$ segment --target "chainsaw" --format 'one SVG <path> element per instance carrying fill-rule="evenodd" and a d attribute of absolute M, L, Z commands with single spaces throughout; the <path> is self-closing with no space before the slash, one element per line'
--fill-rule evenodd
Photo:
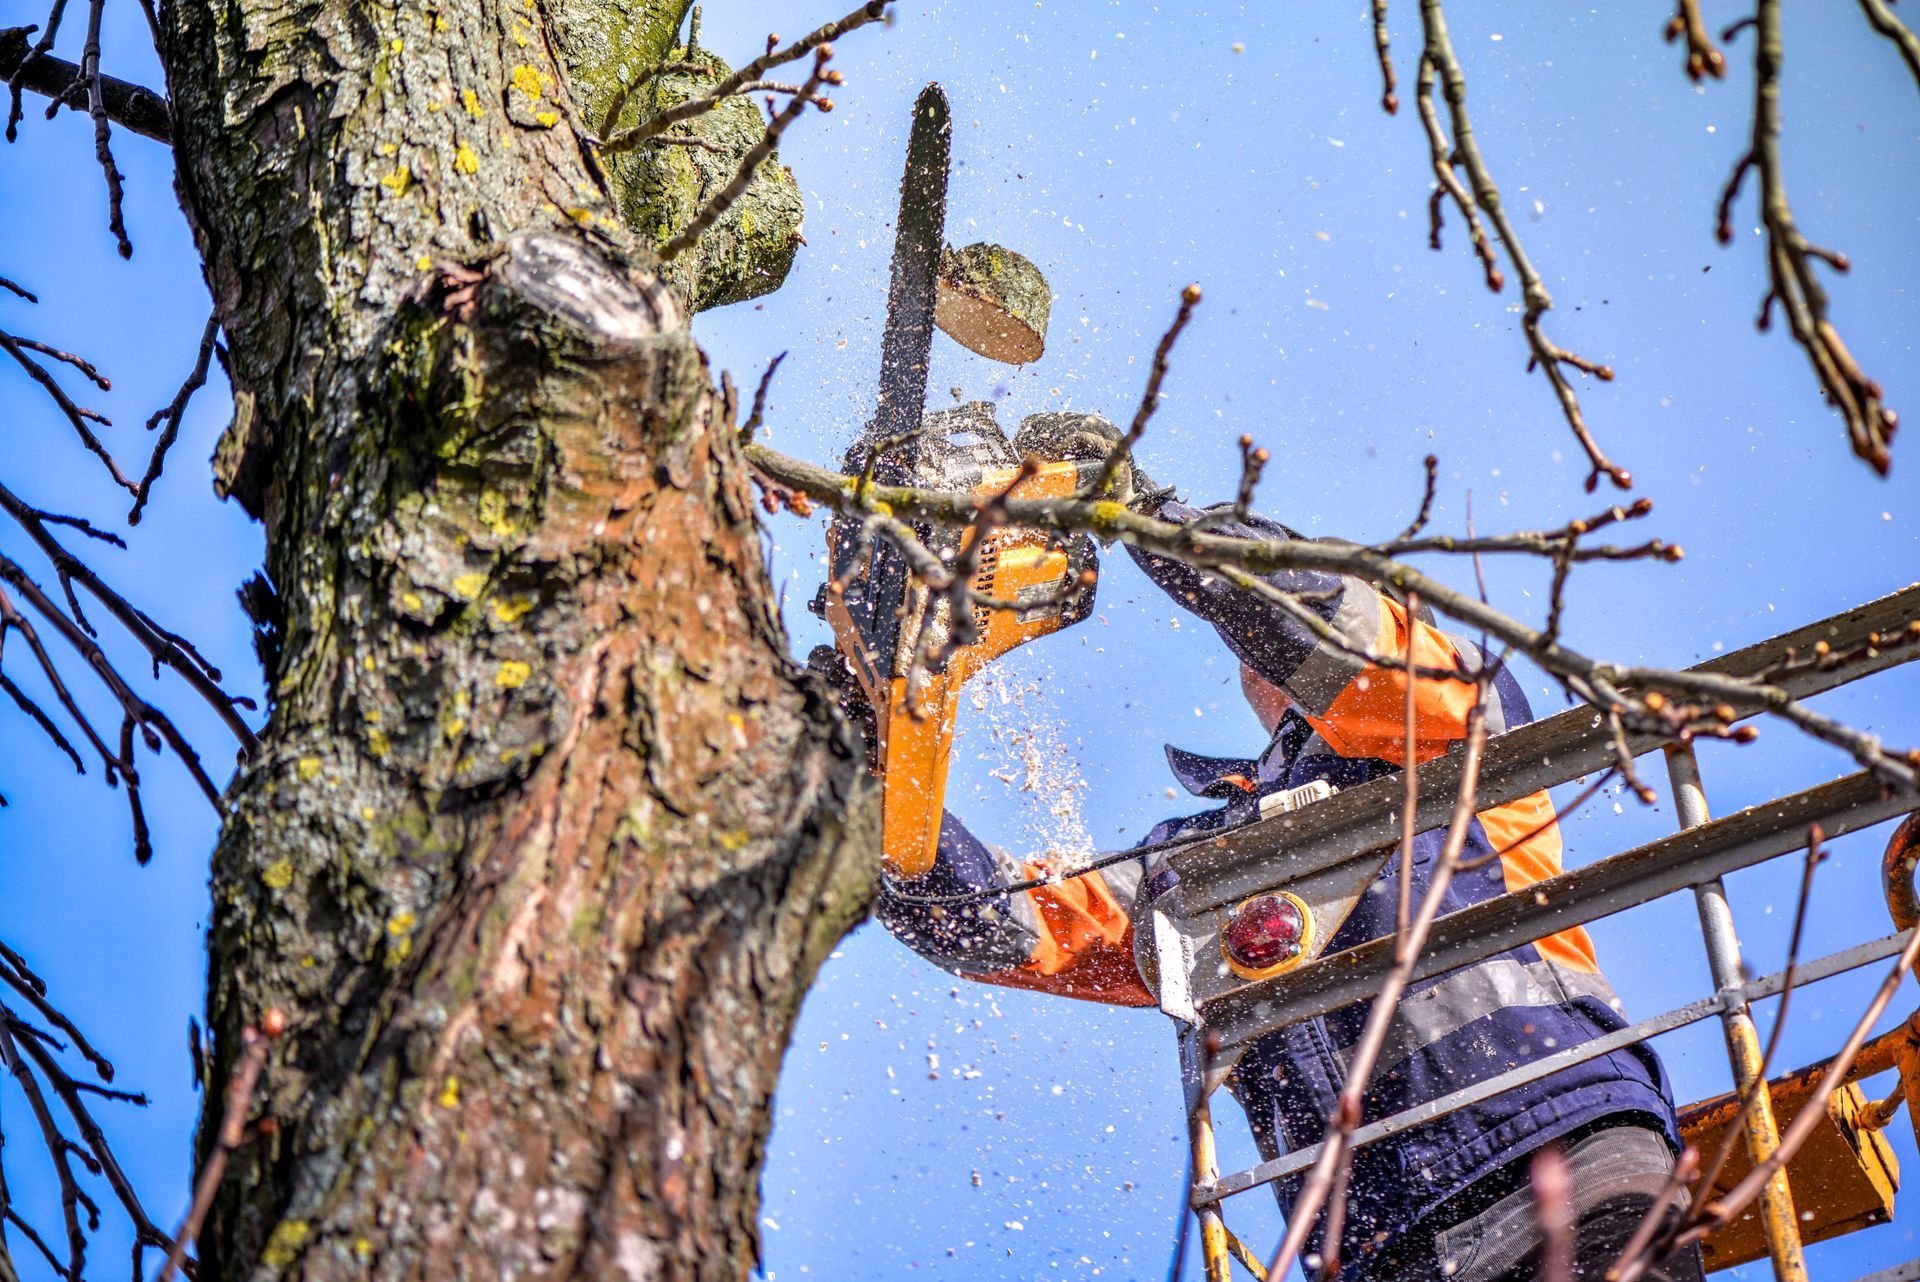
<path fill-rule="evenodd" d="M 953 592 L 937 590 L 916 575 L 904 551 L 869 531 L 859 516 L 837 516 L 828 531 L 830 578 L 815 599 L 815 609 L 833 628 L 837 659 L 828 672 L 856 712 L 870 710 L 868 760 L 883 783 L 883 853 L 894 876 L 916 878 L 934 866 L 961 688 L 996 659 L 1017 647 L 1083 620 L 1090 613 L 1097 568 L 1091 539 L 1022 530 L 913 526 L 915 537 L 945 565 L 971 569 L 972 622 L 955 616 Z M 947 99 L 934 83 L 915 101 L 892 263 L 877 413 L 845 457 L 845 471 L 891 485 L 970 493 L 978 499 L 1066 497 L 1096 478 L 1102 461 L 1023 457 L 1021 437 L 1009 442 L 986 401 L 926 412 L 928 365 L 935 328 L 978 353 L 1014 365 L 1033 360 L 1043 348 L 1050 294 L 1036 267 L 1008 249 L 982 244 L 954 251 L 943 246 L 951 129 Z"/>

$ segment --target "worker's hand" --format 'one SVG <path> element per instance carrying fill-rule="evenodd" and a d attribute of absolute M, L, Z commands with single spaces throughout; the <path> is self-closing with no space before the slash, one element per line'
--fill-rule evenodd
<path fill-rule="evenodd" d="M 877 767 L 878 751 L 878 737 L 875 711 L 841 653 L 834 646 L 822 645 L 813 648 L 808 657 L 807 666 L 810 672 L 824 680 L 836 698 L 846 722 L 859 739 L 870 769 Z"/>
<path fill-rule="evenodd" d="M 1052 412 L 1026 416 L 1013 442 L 1014 451 L 1022 457 L 1035 454 L 1045 461 L 1103 461 L 1125 438 L 1110 421 L 1092 413 Z M 1145 515 L 1152 515 L 1162 503 L 1174 495 L 1172 487 L 1156 487 L 1129 453 L 1125 453 L 1105 496 Z"/>

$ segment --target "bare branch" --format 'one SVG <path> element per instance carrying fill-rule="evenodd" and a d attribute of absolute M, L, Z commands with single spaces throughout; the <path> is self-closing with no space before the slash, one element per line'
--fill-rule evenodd
<path fill-rule="evenodd" d="M 1530 368 L 1538 366 L 1550 382 L 1566 419 L 1591 464 L 1585 487 L 1592 491 L 1604 475 L 1619 489 L 1631 488 L 1631 475 L 1606 457 L 1586 425 L 1578 399 L 1562 368 L 1566 365 L 1610 382 L 1613 370 L 1556 345 L 1545 334 L 1540 321 L 1553 305 L 1549 291 L 1523 248 L 1502 205 L 1500 192 L 1475 138 L 1466 107 L 1466 79 L 1450 39 L 1441 0 L 1422 0 L 1421 9 L 1426 39 L 1423 55 L 1420 90 L 1424 100 L 1423 119 L 1431 116 L 1431 76 L 1437 72 L 1448 105 L 1453 147 L 1446 151 L 1433 119 L 1427 123 L 1436 173 L 1474 229 L 1473 202 L 1485 212 L 1520 281 L 1524 307 L 1522 327 L 1531 353 Z M 1487 270 L 1489 288 L 1499 291 L 1502 283 L 1483 232 L 1475 229 L 1475 245 Z M 1474 193 L 1472 202 L 1464 201 L 1460 184 L 1447 178 L 1455 164 L 1464 171 Z"/>
<path fill-rule="evenodd" d="M 1920 752 L 1896 755 L 1875 737 L 1837 722 L 1794 700 L 1785 690 L 1764 680 L 1602 663 L 1376 549 L 1357 544 L 1232 538 L 1146 517 L 1113 503 L 1081 499 L 1011 499 L 1007 500 L 1007 525 L 1063 533 L 1085 532 L 1116 539 L 1201 568 L 1257 575 L 1288 569 L 1348 574 L 1400 594 L 1415 592 L 1434 609 L 1527 655 L 1574 697 L 1620 714 L 1627 728 L 1678 738 L 1707 736 L 1746 740 L 1755 728 L 1730 724 L 1736 717 L 1765 712 L 1843 750 L 1892 786 L 1914 791 Z M 876 484 L 868 478 L 852 478 L 785 456 L 757 443 L 745 447 L 750 461 L 767 476 L 838 511 L 861 512 L 883 503 L 892 518 L 961 527 L 971 520 L 981 500 L 973 495 Z M 1896 637 L 1881 637 L 1881 646 L 1920 643 L 1920 620 Z"/>
<path fill-rule="evenodd" d="M 167 1282 L 183 1265 L 187 1249 L 196 1241 L 232 1155 L 244 1145 L 248 1137 L 246 1124 L 253 1094 L 264 1067 L 270 1042 L 286 1030 L 286 1018 L 276 1007 L 267 1010 L 258 1029 L 250 1025 L 242 1031 L 243 1053 L 226 1090 L 224 1109 L 215 1148 L 197 1178 L 193 1201 L 178 1233 L 172 1238 L 169 1253 L 156 1282 Z"/>
<path fill-rule="evenodd" d="M 638 125 L 606 138 L 600 150 L 609 152 L 629 149 L 657 136 L 674 125 L 709 111 L 727 99 L 748 91 L 747 86 L 763 77 L 772 68 L 798 59 L 818 46 L 826 44 L 883 16 L 887 0 L 870 1 L 839 20 L 821 27 L 793 44 L 777 50 L 770 47 L 767 53 L 738 69 L 706 95 L 690 99 L 662 111 Z"/>
<path fill-rule="evenodd" d="M 1422 500 L 1414 518 L 1394 542 L 1404 545 L 1416 536 L 1428 523 L 1436 494 L 1438 465 L 1437 455 L 1429 453 L 1424 460 L 1425 479 Z"/>
<path fill-rule="evenodd" d="M 783 350 L 770 361 L 759 382 L 748 419 L 739 428 L 740 439 L 744 442 L 751 442 L 755 433 L 762 424 L 766 401 L 771 382 L 777 370 L 788 354 Z"/>
<path fill-rule="evenodd" d="M 110 426 L 109 420 L 96 412 L 77 405 L 58 384 L 51 374 L 28 354 L 26 344 L 9 333 L 0 332 L 0 349 L 8 353 L 48 393 L 88 450 L 101 460 L 115 483 L 132 492 L 137 488 L 120 470 L 119 466 L 99 438 L 88 425 L 91 421 Z"/>
<path fill-rule="evenodd" d="M 204 328 L 194 366 L 170 403 L 149 417 L 147 428 L 150 432 L 164 421 L 164 425 L 152 452 L 146 472 L 134 490 L 135 502 L 128 516 L 129 524 L 138 524 L 153 487 L 162 473 L 167 453 L 177 438 L 187 404 L 195 392 L 205 383 L 219 328 L 218 314 L 210 316 Z"/>
<path fill-rule="evenodd" d="M 735 175 L 724 190 L 706 202 L 684 230 L 661 247 L 658 254 L 662 262 L 670 261 L 695 244 L 703 233 L 743 194 L 754 179 L 760 166 L 776 149 L 781 135 L 803 112 L 826 75 L 826 65 L 832 56 L 832 46 L 823 42 L 815 50 L 814 66 L 801 92 L 795 95 L 768 125 L 762 137 L 742 158 Z M 831 103 L 823 99 L 820 104 L 822 110 L 828 109 Z"/>
<path fill-rule="evenodd" d="M 1762 221 L 1766 232 L 1769 283 L 1756 324 L 1762 331 L 1770 327 L 1771 313 L 1776 302 L 1786 317 L 1791 335 L 1806 353 L 1827 398 L 1844 419 L 1855 454 L 1882 476 L 1891 469 L 1890 443 L 1898 424 L 1897 414 L 1883 403 L 1881 386 L 1862 371 L 1827 316 L 1828 299 L 1813 267 L 1816 260 L 1843 274 L 1850 268 L 1845 255 L 1812 244 L 1798 228 L 1786 193 L 1780 155 L 1780 76 L 1784 53 L 1779 0 L 1757 0 L 1755 15 L 1755 93 L 1751 143 L 1733 170 L 1720 198 L 1716 236 L 1723 245 L 1732 241 L 1731 208 L 1747 172 L 1753 169 L 1759 177 Z"/>
<path fill-rule="evenodd" d="M 1674 16 L 1670 19 L 1663 33 L 1665 41 L 1671 44 L 1684 37 L 1687 51 L 1685 70 L 1690 80 L 1699 83 L 1706 77 L 1725 78 L 1726 60 L 1714 43 L 1702 17 L 1698 0 L 1676 0 Z"/>
<path fill-rule="evenodd" d="M 1396 80 L 1391 58 L 1389 33 L 1387 26 L 1387 0 L 1372 0 L 1373 37 L 1383 85 L 1381 103 L 1382 108 L 1388 115 L 1397 114 L 1399 102 L 1396 90 Z"/>
<path fill-rule="evenodd" d="M 1535 1197 L 1537 1215 L 1543 1243 L 1543 1253 L 1538 1274 L 1540 1282 L 1574 1282 L 1575 1218 L 1571 1175 L 1566 1161 L 1556 1145 L 1548 1144 L 1537 1151 L 1530 1165 L 1530 1181 Z"/>
<path fill-rule="evenodd" d="M 0 509 L 17 521 L 54 567 L 63 586 L 78 584 L 103 605 L 146 650 L 157 665 L 168 667 L 180 675 L 226 724 L 246 751 L 250 751 L 256 743 L 255 735 L 235 711 L 236 701 L 219 688 L 220 673 L 177 637 L 154 624 L 152 620 L 102 581 L 96 573 L 51 537 L 37 511 L 0 484 Z M 106 675 L 113 672 L 104 655 L 89 643 L 82 651 Z M 6 577 L 25 595 L 32 595 L 12 575 L 25 576 L 11 561 L 0 567 L 0 577 Z M 175 747 L 190 762 L 195 760 L 183 741 Z M 140 703 L 155 718 L 160 714 Z M 83 633 L 79 641 L 89 641 Z"/>
<path fill-rule="evenodd" d="M 94 124 L 96 157 L 105 178 L 109 201 L 109 229 L 116 239 L 118 252 L 124 260 L 134 253 L 124 225 L 122 177 L 113 159 L 110 143 L 110 121 L 105 106 L 100 70 L 100 36 L 105 0 L 89 0 L 89 22 L 82 54 L 81 79 L 86 91 L 89 112 Z"/>
<path fill-rule="evenodd" d="M 1888 0 L 1860 0 L 1862 10 L 1869 22 L 1877 32 L 1894 43 L 1916 81 L 1920 86 L 1920 38 L 1896 16 Z"/>
<path fill-rule="evenodd" d="M 1097 476 L 1079 491 L 1077 497 L 1086 498 L 1106 494 L 1120 468 L 1142 436 L 1161 399 L 1160 389 L 1169 366 L 1169 359 L 1174 344 L 1190 319 L 1194 309 L 1201 300 L 1202 294 L 1198 284 L 1189 284 L 1182 291 L 1176 316 L 1157 344 L 1147 383 L 1129 429 L 1107 454 Z"/>
<path fill-rule="evenodd" d="M 1287 1231 L 1266 1268 L 1266 1277 L 1279 1277 L 1292 1265 L 1335 1185 L 1343 1185 L 1350 1170 L 1352 1134 L 1361 1121 L 1365 1093 L 1396 1010 L 1450 884 L 1473 819 L 1480 762 L 1487 735 L 1484 705 L 1491 683 L 1483 679 L 1478 698 L 1468 713 L 1461 780 L 1444 841 L 1416 916 L 1395 940 L 1395 962 L 1370 1005 L 1366 1023 L 1349 1057 L 1347 1075 L 1333 1116 L 1329 1120 L 1322 1148 L 1289 1212 Z M 1339 1238 L 1330 1231 L 1325 1238 L 1327 1273 L 1338 1274 Z"/>

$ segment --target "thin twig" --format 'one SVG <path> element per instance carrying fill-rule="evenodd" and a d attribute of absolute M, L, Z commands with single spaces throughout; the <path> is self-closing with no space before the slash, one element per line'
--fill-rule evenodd
<path fill-rule="evenodd" d="M 88 450 L 101 460 L 114 482 L 131 492 L 136 489 L 134 483 L 127 479 L 105 446 L 88 425 L 89 421 L 110 425 L 109 421 L 97 412 L 83 408 L 73 402 L 50 373 L 28 354 L 25 346 L 14 336 L 0 331 L 0 350 L 6 351 L 52 398 Z"/>
<path fill-rule="evenodd" d="M 1818 1127 L 1827 1122 L 1827 1102 L 1842 1083 L 1875 1022 L 1880 1018 L 1920 953 L 1920 930 L 1914 932 L 1840 1050 L 1829 1063 L 1826 1073 L 1801 1106 L 1799 1112 L 1780 1139 L 1779 1147 L 1763 1162 L 1759 1163 L 1724 1197 L 1707 1204 L 1696 1216 L 1693 1224 L 1674 1239 L 1673 1248 L 1679 1251 L 1707 1237 L 1737 1217 L 1760 1193 L 1777 1172 L 1789 1162 Z M 1634 1275 L 1623 1270 L 1620 1282 L 1631 1282 Z"/>
<path fill-rule="evenodd" d="M 218 313 L 210 316 L 204 327 L 194 366 L 168 405 L 155 412 L 146 423 L 148 431 L 165 422 L 152 452 L 145 474 L 134 491 L 135 501 L 128 517 L 129 524 L 138 524 L 153 487 L 161 475 L 167 454 L 177 438 L 187 405 L 194 393 L 205 383 L 219 328 Z"/>
<path fill-rule="evenodd" d="M 20 346 L 68 364 L 78 370 L 102 391 L 111 391 L 111 381 L 100 373 L 90 362 L 75 354 L 36 340 L 14 336 Z"/>
<path fill-rule="evenodd" d="M 243 1055 L 227 1086 L 223 1115 L 214 1147 L 196 1181 L 193 1201 L 178 1233 L 174 1237 L 157 1282 L 167 1282 L 181 1266 L 188 1249 L 196 1240 L 231 1158 L 247 1141 L 247 1120 L 252 1098 L 266 1061 L 270 1042 L 286 1029 L 285 1016 L 277 1009 L 268 1009 L 258 1029 L 250 1025 L 242 1030 Z"/>
<path fill-rule="evenodd" d="M 1758 173 L 1762 222 L 1766 232 L 1769 282 L 1756 323 L 1762 331 L 1770 327 L 1772 310 L 1776 302 L 1786 317 L 1792 338 L 1805 351 L 1829 402 L 1839 411 L 1846 425 L 1854 453 L 1882 476 L 1891 469 L 1890 443 L 1898 424 L 1898 415 L 1883 403 L 1881 385 L 1863 373 L 1827 316 L 1829 301 L 1813 266 L 1816 260 L 1843 274 L 1850 268 L 1846 255 L 1814 245 L 1798 228 L 1787 196 L 1778 145 L 1781 131 L 1780 78 L 1784 52 L 1779 0 L 1757 0 L 1755 14 L 1755 93 L 1751 141 L 1721 192 L 1716 236 L 1723 245 L 1732 241 L 1731 207 L 1749 170 Z"/>
<path fill-rule="evenodd" d="M 662 133 L 673 125 L 705 113 L 731 97 L 740 95 L 750 83 L 760 80 L 770 68 L 796 60 L 817 47 L 828 43 L 883 16 L 887 0 L 871 0 L 844 17 L 816 30 L 793 44 L 777 50 L 772 49 L 734 72 L 706 95 L 690 99 L 659 112 L 638 125 L 605 138 L 599 148 L 606 153 L 630 149 Z"/>
<path fill-rule="evenodd" d="M 1665 28 L 1664 38 L 1667 43 L 1673 43 L 1684 37 L 1687 51 L 1685 70 L 1690 80 L 1698 84 L 1706 77 L 1725 78 L 1726 60 L 1713 42 L 1700 11 L 1699 0 L 1676 0 L 1675 13 Z"/>
<path fill-rule="evenodd" d="M 1809 827 L 1808 843 L 1790 938 L 1779 1004 L 1768 1039 L 1751 1082 L 1724 1127 L 1721 1140 L 1698 1181 L 1692 1201 L 1694 1209 L 1666 1225 L 1658 1223 L 1665 1214 L 1666 1199 L 1656 1199 L 1628 1244 L 1608 1272 L 1609 1282 L 1630 1282 L 1640 1276 L 1651 1263 L 1661 1261 L 1680 1248 L 1679 1238 L 1705 1215 L 1707 1202 L 1737 1144 L 1744 1140 L 1746 1119 L 1762 1092 L 1770 1089 L 1767 1075 L 1782 1039 L 1790 1003 L 1798 976 L 1798 967 L 1815 870 L 1827 857 L 1819 824 Z"/>
<path fill-rule="evenodd" d="M 1556 1145 L 1548 1144 L 1537 1151 L 1530 1165 L 1530 1178 L 1542 1240 L 1542 1256 L 1538 1272 L 1539 1282 L 1574 1282 L 1575 1221 L 1572 1179 L 1566 1160 Z"/>
<path fill-rule="evenodd" d="M 1460 784 L 1440 855 L 1436 861 L 1417 914 L 1395 941 L 1395 961 L 1370 1005 L 1365 1026 L 1349 1057 L 1346 1079 L 1324 1137 L 1321 1150 L 1289 1212 L 1287 1231 L 1266 1268 L 1267 1277 L 1280 1277 L 1294 1261 L 1337 1182 L 1343 1184 L 1350 1169 L 1352 1133 L 1361 1123 L 1365 1094 L 1396 1011 L 1446 894 L 1473 818 L 1479 770 L 1486 738 L 1485 701 L 1490 692 L 1490 681 L 1482 681 L 1477 700 L 1468 712 Z M 1336 1274 L 1340 1242 L 1330 1237 L 1323 1242 L 1325 1259 Z"/>
<path fill-rule="evenodd" d="M 1410 923 L 1414 848 L 1418 797 L 1417 720 L 1417 682 L 1413 630 L 1417 623 L 1419 600 L 1418 593 L 1409 593 L 1404 607 L 1408 623 L 1408 643 L 1406 647 L 1403 747 L 1402 769 L 1404 786 L 1399 851 L 1399 869 L 1395 923 L 1396 936 L 1404 935 Z"/>
<path fill-rule="evenodd" d="M 740 437 L 743 442 L 752 442 L 755 433 L 763 423 L 763 417 L 770 385 L 777 370 L 786 357 L 787 352 L 783 351 L 770 360 L 758 384 L 749 417 L 739 430 Z"/>
<path fill-rule="evenodd" d="M 1079 490 L 1076 497 L 1085 498 L 1105 495 L 1119 470 L 1141 438 L 1161 399 L 1161 386 L 1168 370 L 1171 351 L 1202 296 L 1199 284 L 1189 284 L 1182 291 L 1176 316 L 1157 344 L 1147 383 L 1128 430 L 1108 453 L 1095 477 Z"/>
<path fill-rule="evenodd" d="M 776 149 L 781 135 L 805 110 L 814 91 L 825 79 L 826 65 L 832 56 L 832 46 L 823 42 L 815 50 L 814 64 L 803 91 L 793 97 L 768 125 L 763 135 L 741 160 L 735 175 L 723 190 L 704 204 L 684 230 L 660 248 L 659 257 L 662 262 L 670 261 L 695 244 L 703 233 L 743 194 L 754 179 L 760 166 Z"/>
<path fill-rule="evenodd" d="M 1373 39 L 1382 79 L 1381 108 L 1389 115 L 1396 114 L 1399 104 L 1396 89 L 1396 80 L 1390 53 L 1390 39 L 1387 24 L 1387 0 L 1372 0 Z"/>
<path fill-rule="evenodd" d="M 1888 0 L 1860 0 L 1862 10 L 1874 30 L 1893 42 L 1916 82 L 1920 86 L 1920 38 L 1896 16 Z"/>
<path fill-rule="evenodd" d="M 1442 583 L 1409 564 L 1365 545 L 1316 541 L 1238 538 L 1201 532 L 1091 499 L 1011 499 L 1006 503 L 1009 526 L 1060 533 L 1098 533 L 1196 567 L 1259 576 L 1282 570 L 1307 570 L 1350 575 L 1399 594 L 1415 592 L 1434 609 L 1530 657 L 1571 696 L 1621 715 L 1627 728 L 1665 736 L 1702 735 L 1745 741 L 1755 728 L 1727 724 L 1733 718 L 1764 712 L 1843 750 L 1893 788 L 1914 792 L 1920 756 L 1889 750 L 1876 736 L 1847 726 L 1792 698 L 1787 690 L 1767 680 L 1604 663 L 1560 643 L 1549 644 L 1544 633 Z M 894 518 L 945 526 L 963 526 L 972 519 L 979 500 L 970 494 L 882 484 L 808 464 L 755 443 L 745 447 L 750 462 L 772 478 L 837 511 L 864 512 L 882 503 Z"/>
<path fill-rule="evenodd" d="M 86 88 L 88 107 L 94 126 L 96 159 L 104 174 L 109 200 L 109 228 L 116 240 L 119 255 L 124 259 L 131 258 L 133 249 L 124 226 L 122 176 L 115 163 L 110 146 L 110 120 L 105 105 L 100 73 L 100 36 L 105 0 L 89 0 L 89 23 L 81 61 L 82 80 Z"/>
<path fill-rule="evenodd" d="M 1437 455 L 1429 453 L 1423 460 L 1424 478 L 1423 497 L 1414 518 L 1394 542 L 1403 544 L 1417 536 L 1428 523 L 1436 496 L 1438 464 Z"/>
<path fill-rule="evenodd" d="M 1421 9 L 1425 33 L 1421 90 L 1431 100 L 1430 74 L 1437 70 L 1448 106 L 1452 137 L 1452 150 L 1443 156 L 1438 142 L 1434 142 L 1436 172 L 1456 165 L 1466 173 L 1475 200 L 1496 232 L 1520 281 L 1524 308 L 1522 327 L 1530 349 L 1530 367 L 1540 368 L 1553 388 L 1565 418 L 1591 464 L 1585 487 L 1592 491 L 1604 475 L 1619 489 L 1631 488 L 1631 474 L 1608 459 L 1586 425 L 1579 401 L 1562 367 L 1569 366 L 1608 382 L 1614 377 L 1611 369 L 1558 346 L 1547 337 L 1540 322 L 1553 305 L 1551 295 L 1524 249 L 1502 205 L 1500 192 L 1477 142 L 1466 108 L 1467 82 L 1449 35 L 1441 0 L 1422 0 Z M 1488 271 L 1489 288 L 1500 289 L 1499 273 L 1491 265 L 1491 250 L 1480 252 Z M 1456 181 L 1447 188 L 1472 223 Z M 1437 133 L 1429 124 L 1430 139 Z"/>

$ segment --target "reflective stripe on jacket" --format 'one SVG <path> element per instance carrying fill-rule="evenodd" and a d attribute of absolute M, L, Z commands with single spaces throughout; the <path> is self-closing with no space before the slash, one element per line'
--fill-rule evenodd
<path fill-rule="evenodd" d="M 1419 666 L 1476 670 L 1485 657 L 1353 578 L 1310 572 L 1276 572 L 1270 580 L 1308 605 L 1349 648 L 1392 660 L 1378 665 L 1325 642 L 1285 612 L 1200 570 L 1128 548 L 1167 593 L 1213 625 L 1239 659 L 1293 700 L 1264 754 L 1252 760 L 1217 759 L 1167 749 L 1175 775 L 1188 790 L 1227 805 L 1157 825 L 1143 845 L 1251 821 L 1263 796 L 1323 778 L 1342 790 L 1396 772 L 1404 762 L 1405 656 L 1410 645 Z M 905 899 L 992 888 L 1045 871 L 986 847 L 949 815 L 934 870 L 907 888 L 883 884 L 877 911 L 890 930 L 940 967 L 985 981 L 1126 1005 L 1156 1004 L 1135 966 L 1129 908 L 1172 887 L 1172 869 L 1129 862 L 1043 889 L 940 908 Z M 1397 1008 L 1364 1102 L 1366 1121 L 1401 1111 L 1626 1025 L 1584 929 L 1572 929 L 1412 986 Z M 1597 1058 L 1356 1151 L 1342 1253 L 1355 1273 L 1432 1208 L 1546 1142 L 1605 1117 L 1619 1116 L 1659 1128 L 1677 1148 L 1669 1088 L 1657 1056 L 1641 1045 Z M 1267 1158 L 1320 1141 L 1372 1004 L 1362 1002 L 1262 1037 L 1250 1045 L 1229 1082 Z M 1549 797 L 1541 793 L 1478 814 L 1440 908 L 1443 915 L 1560 872 L 1561 838 Z M 1462 738 L 1475 687 L 1470 682 L 1421 679 L 1415 683 L 1415 758 L 1426 761 Z M 1391 860 L 1326 949 L 1331 953 L 1392 932 L 1398 893 L 1398 862 Z M 1519 683 L 1504 669 L 1496 675 L 1488 728 L 1494 734 L 1532 719 Z M 1414 841 L 1412 901 L 1424 895 L 1445 834 L 1437 829 Z M 1216 533 L 1293 538 L 1286 528 L 1258 516 L 1243 524 L 1215 515 Z M 1286 1211 L 1299 1191 L 1298 1178 L 1276 1189 Z M 1169 504 L 1162 517 L 1190 521 L 1196 511 Z"/>

